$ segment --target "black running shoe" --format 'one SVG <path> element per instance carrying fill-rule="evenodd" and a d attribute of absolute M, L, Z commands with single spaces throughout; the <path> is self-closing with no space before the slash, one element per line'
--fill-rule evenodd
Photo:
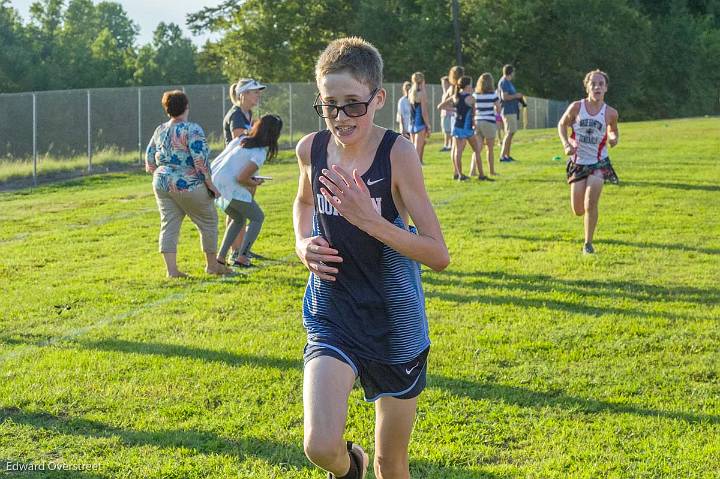
<path fill-rule="evenodd" d="M 457 179 L 460 181 L 466 181 L 470 179 L 471 178 L 467 176 L 463 174 L 464 175 L 459 175 L 461 176 Z"/>
<path fill-rule="evenodd" d="M 594 254 L 595 252 L 593 247 L 591 243 L 584 243 L 583 250 L 583 254 Z"/>

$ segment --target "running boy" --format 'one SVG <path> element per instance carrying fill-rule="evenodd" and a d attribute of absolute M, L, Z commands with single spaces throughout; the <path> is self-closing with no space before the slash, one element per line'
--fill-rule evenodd
<path fill-rule="evenodd" d="M 317 113 L 325 119 L 327 130 L 305 136 L 296 147 L 300 171 L 298 193 L 293 207 L 297 254 L 310 272 L 303 305 L 303 320 L 308 336 L 304 354 L 304 449 L 310 461 L 329 472 L 329 478 L 364 479 L 369 460 L 361 446 L 343 440 L 349 395 L 358 376 L 367 401 L 375 402 L 376 418 L 374 470 L 378 478 L 409 478 L 408 447 L 415 417 L 417 398 L 425 386 L 429 338 L 418 261 L 439 272 L 450 263 L 440 226 L 425 189 L 417 152 L 409 141 L 373 123 L 375 112 L 382 107 L 387 97 L 382 85 L 382 59 L 378 51 L 364 40 L 354 37 L 332 41 L 319 57 L 315 72 L 319 93 L 314 106 Z M 408 225 L 408 215 L 417 227 L 416 235 Z"/>
<path fill-rule="evenodd" d="M 585 237 L 583 249 L 584 254 L 594 254 L 592 242 L 594 233 L 598 220 L 598 205 L 604 182 L 618 183 L 618 179 L 608 157 L 607 144 L 613 147 L 618 144 L 619 134 L 617 123 L 619 113 L 603 101 L 608 88 L 609 79 L 607 73 L 595 69 L 585 76 L 584 83 L 588 98 L 571 103 L 558 124 L 558 131 L 565 153 L 570 156 L 567 165 L 567 179 L 571 189 L 571 205 L 574 213 L 579 216 L 584 216 L 584 233 Z M 573 128 L 570 140 L 567 135 L 568 126 Z"/>

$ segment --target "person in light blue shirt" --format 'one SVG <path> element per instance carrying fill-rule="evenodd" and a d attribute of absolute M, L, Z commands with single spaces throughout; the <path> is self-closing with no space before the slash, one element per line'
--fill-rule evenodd
<path fill-rule="evenodd" d="M 513 65 L 505 65 L 503 68 L 503 76 L 497 85 L 501 95 L 501 112 L 505 126 L 506 134 L 503 142 L 500 162 L 510 162 L 515 160 L 510 155 L 510 151 L 513 137 L 519 126 L 519 108 L 520 104 L 523 100 L 523 94 L 516 91 L 515 87 L 512 82 L 515 73 Z"/>
<path fill-rule="evenodd" d="M 403 96 L 398 100 L 397 109 L 397 114 L 396 119 L 398 123 L 400 133 L 406 138 L 410 139 L 410 132 L 412 116 L 412 108 L 408 96 L 411 86 L 411 82 L 405 81 L 402 86 Z"/>
<path fill-rule="evenodd" d="M 237 235 L 245 226 L 246 221 L 251 220 L 233 265 L 244 267 L 252 266 L 247 254 L 259 235 L 264 219 L 264 214 L 254 197 L 255 188 L 264 183 L 264 179 L 256 176 L 263 164 L 277 155 L 278 149 L 278 141 L 282 127 L 282 121 L 277 115 L 264 115 L 252 128 L 249 135 L 233 139 L 211 165 L 212 179 L 220 194 L 216 201 L 217 206 L 225 212 L 230 219 L 216 261 L 221 265 L 225 265 L 228 252 Z"/>

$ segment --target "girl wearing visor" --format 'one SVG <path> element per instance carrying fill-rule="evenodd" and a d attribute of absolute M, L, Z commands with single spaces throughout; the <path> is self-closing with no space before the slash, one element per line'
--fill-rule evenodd
<path fill-rule="evenodd" d="M 252 125 L 252 109 L 256 107 L 259 103 L 262 92 L 266 86 L 253 79 L 244 78 L 230 86 L 229 93 L 233 105 L 226 114 L 223 121 L 223 126 L 226 146 L 232 140 L 248 133 Z"/>
<path fill-rule="evenodd" d="M 253 109 L 259 105 L 262 92 L 267 86 L 253 79 L 245 78 L 229 86 L 229 94 L 233 105 L 226 114 L 223 121 L 223 127 L 226 147 L 235 139 L 246 135 L 250 132 L 253 121 Z M 240 247 L 243 241 L 246 230 L 243 225 L 232 244 L 232 254 L 233 264 L 237 266 L 249 266 L 249 261 L 242 261 L 240 257 Z M 228 216 L 226 220 L 226 228 L 230 225 L 231 218 Z M 251 186 L 250 191 L 254 198 L 255 188 Z"/>

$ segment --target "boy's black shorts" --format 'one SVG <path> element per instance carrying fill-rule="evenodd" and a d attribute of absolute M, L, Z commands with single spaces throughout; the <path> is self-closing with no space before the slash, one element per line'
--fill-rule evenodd
<path fill-rule="evenodd" d="M 427 360 L 429 352 L 429 346 L 415 358 L 407 363 L 399 364 L 388 364 L 361 358 L 357 356 L 341 345 L 311 341 L 306 344 L 304 351 L 304 364 L 317 357 L 324 356 L 333 357 L 349 365 L 353 370 L 363 388 L 365 401 L 373 402 L 380 398 L 389 396 L 401 399 L 410 399 L 419 395 L 424 389 L 426 385 Z"/>

